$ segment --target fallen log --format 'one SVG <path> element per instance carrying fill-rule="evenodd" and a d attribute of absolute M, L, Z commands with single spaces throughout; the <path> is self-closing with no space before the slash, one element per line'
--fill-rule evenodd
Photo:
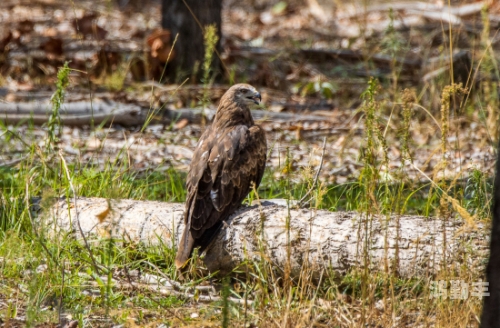
<path fill-rule="evenodd" d="M 472 270 L 482 268 L 488 245 L 488 230 L 479 222 L 477 231 L 464 231 L 462 221 L 455 219 L 444 220 L 419 216 L 370 216 L 354 212 L 332 212 L 321 210 L 287 208 L 276 201 L 265 201 L 259 206 L 243 207 L 229 219 L 207 251 L 203 261 L 210 272 L 226 273 L 248 262 L 264 259 L 276 268 L 288 268 L 292 277 L 297 277 L 305 267 L 318 276 L 323 270 L 343 274 L 353 267 L 362 267 L 366 264 L 370 269 L 381 270 L 387 267 L 405 277 L 434 275 L 445 267 L 449 270 L 465 263 Z M 82 233 L 89 242 L 98 242 L 111 236 L 131 242 L 152 245 L 161 243 L 164 247 L 175 248 L 183 229 L 183 204 L 128 200 L 108 200 L 101 198 L 61 199 L 41 216 L 40 222 L 53 234 L 72 232 L 82 240 Z"/>
<path fill-rule="evenodd" d="M 82 101 L 63 104 L 60 110 L 61 124 L 69 126 L 81 126 L 94 124 L 111 123 L 127 126 L 139 125 L 144 122 L 141 109 L 139 106 L 127 104 L 121 104 L 113 102 L 99 101 L 90 102 Z M 41 125 L 47 123 L 49 118 L 51 105 L 49 102 L 23 102 L 21 103 L 0 103 L 0 121 L 7 125 L 14 125 L 25 122 L 31 122 L 36 125 Z"/>
<path fill-rule="evenodd" d="M 400 11 L 417 11 L 423 14 L 426 13 L 436 13 L 440 14 L 443 13 L 461 17 L 470 16 L 481 12 L 482 8 L 491 6 L 487 1 L 480 1 L 475 3 L 458 6 L 442 6 L 426 2 L 421 2 L 415 1 L 411 2 L 405 1 L 393 2 L 372 5 L 361 9 L 348 12 L 337 15 L 337 19 L 350 19 L 378 11 L 382 12 L 391 10 Z"/>
<path fill-rule="evenodd" d="M 151 123 L 168 124 L 185 118 L 190 123 L 200 123 L 205 118 L 211 121 L 215 114 L 215 109 L 199 108 L 170 109 L 166 108 L 156 109 L 145 108 L 138 105 L 120 103 L 109 101 L 96 100 L 92 102 L 83 101 L 71 102 L 63 104 L 60 110 L 61 124 L 68 126 L 83 126 L 105 124 L 118 124 L 124 126 L 140 126 L 148 121 L 148 115 L 152 117 Z M 31 122 L 36 125 L 43 125 L 49 120 L 51 104 L 47 101 L 43 102 L 0 103 L 0 121 L 7 125 L 13 125 L 26 122 Z M 270 121 L 278 123 L 289 122 L 322 122 L 330 120 L 329 116 L 287 113 L 262 110 L 252 110 L 253 117 L 259 121 Z"/>

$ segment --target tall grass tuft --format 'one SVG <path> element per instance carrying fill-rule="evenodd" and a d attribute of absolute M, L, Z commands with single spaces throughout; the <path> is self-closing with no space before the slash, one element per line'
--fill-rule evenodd
<path fill-rule="evenodd" d="M 362 93 L 363 103 L 362 107 L 365 114 L 365 145 L 363 157 L 363 167 L 359 179 L 361 190 L 362 208 L 361 206 L 362 218 L 360 220 L 357 233 L 359 242 L 358 245 L 358 256 L 361 256 L 363 268 L 360 273 L 361 279 L 360 294 L 363 303 L 361 316 L 364 316 L 367 308 L 369 308 L 370 292 L 369 282 L 370 278 L 369 266 L 371 262 L 369 252 L 371 241 L 372 224 L 373 216 L 379 212 L 376 195 L 377 182 L 379 178 L 377 167 L 377 156 L 378 150 L 377 135 L 378 123 L 376 114 L 379 109 L 379 105 L 375 98 L 379 85 L 376 79 L 371 78 L 368 84 L 368 88 Z M 360 323 L 364 325 L 364 318 Z M 362 254 L 359 253 L 361 247 Z"/>
<path fill-rule="evenodd" d="M 204 59 L 202 65 L 202 81 L 204 88 L 203 96 L 202 101 L 202 106 L 205 107 L 209 104 L 210 101 L 208 93 L 209 93 L 209 87 L 211 83 L 213 77 L 211 77 L 212 69 L 212 65 L 213 57 L 215 52 L 215 48 L 218 42 L 217 29 L 216 24 L 212 25 L 206 25 L 204 33 L 204 42 L 205 48 Z"/>
<path fill-rule="evenodd" d="M 51 99 L 52 105 L 52 109 L 48 120 L 47 127 L 47 133 L 46 152 L 48 153 L 55 150 L 59 139 L 61 127 L 60 110 L 62 105 L 64 101 L 65 94 L 65 90 L 69 84 L 69 76 L 70 70 L 67 62 L 65 62 L 64 66 L 60 68 L 57 75 L 56 90 Z"/>
<path fill-rule="evenodd" d="M 403 105 L 402 118 L 403 118 L 402 123 L 403 123 L 400 131 L 401 148 L 401 152 L 402 168 L 406 167 L 405 166 L 405 162 L 408 161 L 412 162 L 412 157 L 410 149 L 410 128 L 412 113 L 412 106 L 416 99 L 415 93 L 408 89 L 404 89 L 402 96 Z"/>

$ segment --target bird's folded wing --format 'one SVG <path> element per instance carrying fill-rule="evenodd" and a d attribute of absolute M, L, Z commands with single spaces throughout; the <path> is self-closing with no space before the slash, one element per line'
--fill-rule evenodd
<path fill-rule="evenodd" d="M 210 134 L 201 140 L 194 154 L 192 168 L 188 175 L 187 185 L 188 193 L 197 186 L 196 195 L 188 195 L 187 202 L 195 202 L 194 206 L 185 206 L 193 209 L 191 213 L 187 213 L 187 218 L 191 215 L 190 227 L 195 238 L 220 220 L 225 220 L 241 203 L 249 192 L 253 181 L 257 188 L 263 175 L 266 158 L 266 142 L 265 135 L 261 128 L 257 126 L 249 128 L 245 126 L 236 126 L 220 131 L 206 131 Z"/>

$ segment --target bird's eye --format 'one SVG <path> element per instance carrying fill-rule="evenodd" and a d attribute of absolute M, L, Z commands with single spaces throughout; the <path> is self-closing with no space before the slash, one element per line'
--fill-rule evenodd
<path fill-rule="evenodd" d="M 240 89 L 238 90 L 242 93 L 246 93 L 250 90 L 246 89 Z"/>

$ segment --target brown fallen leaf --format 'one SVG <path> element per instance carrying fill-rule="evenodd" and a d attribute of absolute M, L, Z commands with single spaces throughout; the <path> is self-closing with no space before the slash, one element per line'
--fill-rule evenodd
<path fill-rule="evenodd" d="M 171 47 L 171 31 L 162 29 L 157 29 L 151 33 L 147 39 L 147 44 L 151 49 L 150 56 L 163 62 L 172 61 L 174 53 Z"/>
<path fill-rule="evenodd" d="M 100 223 L 103 223 L 111 211 L 111 210 L 108 203 L 108 207 L 104 210 L 96 215 Z"/>
<path fill-rule="evenodd" d="M 188 119 L 182 119 L 178 121 L 175 125 L 175 129 L 178 130 L 182 129 L 188 125 L 189 123 Z"/>
<path fill-rule="evenodd" d="M 42 35 L 46 37 L 56 37 L 58 34 L 58 32 L 56 28 L 52 27 L 49 27 L 44 30 L 43 29 Z"/>
<path fill-rule="evenodd" d="M 40 49 L 44 50 L 49 59 L 52 59 L 56 57 L 60 57 L 63 53 L 63 42 L 62 40 L 58 38 L 50 37 L 47 41 L 44 42 L 40 45 Z"/>

